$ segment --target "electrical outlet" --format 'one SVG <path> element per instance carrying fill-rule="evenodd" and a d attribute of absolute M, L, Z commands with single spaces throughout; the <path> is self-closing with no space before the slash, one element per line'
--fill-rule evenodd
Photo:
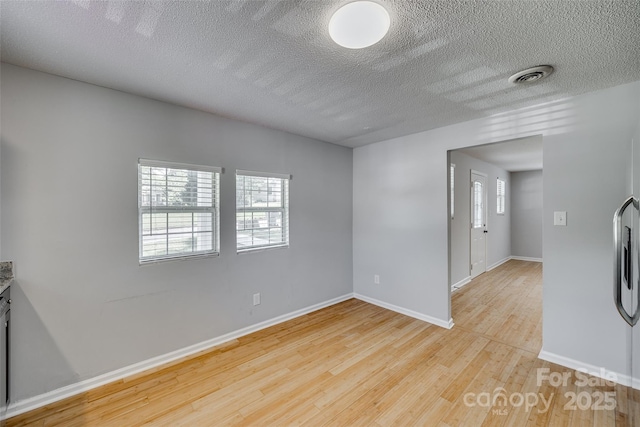
<path fill-rule="evenodd" d="M 377 274 L 375 274 L 374 277 L 374 284 L 375 284 L 379 285 L 380 283 L 380 276 Z"/>
<path fill-rule="evenodd" d="M 260 293 L 255 293 L 257 294 L 253 294 L 253 304 L 254 306 L 262 304 L 261 303 L 261 297 Z"/>

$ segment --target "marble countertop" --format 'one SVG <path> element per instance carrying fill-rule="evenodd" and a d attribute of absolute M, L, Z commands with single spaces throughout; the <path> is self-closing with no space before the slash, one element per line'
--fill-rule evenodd
<path fill-rule="evenodd" d="M 12 278 L 2 278 L 4 279 L 0 279 L 0 292 L 2 292 L 7 288 L 10 286 L 14 279 Z"/>
<path fill-rule="evenodd" d="M 9 261 L 0 262 L 0 292 L 4 291 L 8 287 L 10 286 L 14 278 L 13 262 Z"/>

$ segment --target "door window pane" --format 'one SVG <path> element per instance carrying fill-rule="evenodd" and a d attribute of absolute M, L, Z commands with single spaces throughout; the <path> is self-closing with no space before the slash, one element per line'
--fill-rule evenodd
<path fill-rule="evenodd" d="M 474 181 L 473 186 L 473 228 L 480 228 L 484 226 L 483 220 L 484 216 L 484 208 L 483 187 L 482 183 L 478 181 Z"/>

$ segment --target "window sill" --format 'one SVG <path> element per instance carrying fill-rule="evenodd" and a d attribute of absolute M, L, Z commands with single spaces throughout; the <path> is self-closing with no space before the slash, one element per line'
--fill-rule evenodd
<path fill-rule="evenodd" d="M 237 255 L 251 253 L 267 251 L 277 249 L 288 249 L 290 245 L 285 245 L 271 246 L 265 247 L 249 248 L 245 249 L 241 249 L 237 250 Z"/>
<path fill-rule="evenodd" d="M 176 261 L 184 261 L 193 259 L 197 259 L 215 257 L 219 257 L 219 251 L 214 253 L 196 254 L 194 255 L 180 256 L 163 258 L 146 260 L 139 260 L 139 265 L 142 266 L 151 265 L 161 263 Z"/>

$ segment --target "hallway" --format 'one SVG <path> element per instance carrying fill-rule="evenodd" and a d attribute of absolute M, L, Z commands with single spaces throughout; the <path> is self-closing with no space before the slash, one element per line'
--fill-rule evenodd
<path fill-rule="evenodd" d="M 462 288 L 452 293 L 452 314 L 456 327 L 480 334 L 490 339 L 538 354 L 542 345 L 542 263 L 512 260 L 490 271 L 481 275 Z"/>
<path fill-rule="evenodd" d="M 481 275 L 462 288 L 452 293 L 452 310 L 455 326 L 473 335 L 490 340 L 485 349 L 501 355 L 502 363 L 493 382 L 487 382 L 485 388 L 476 394 L 487 393 L 494 399 L 503 387 L 505 396 L 513 400 L 503 407 L 492 405 L 490 410 L 478 425 L 505 426 L 519 425 L 572 426 L 632 426 L 628 414 L 633 409 L 635 420 L 640 420 L 640 392 L 618 385 L 608 384 L 604 381 L 537 358 L 542 346 L 542 263 L 513 260 Z M 521 395 L 539 404 L 527 412 L 526 402 L 520 407 L 514 407 Z M 605 400 L 614 398 L 617 402 L 615 410 L 610 410 L 614 403 L 605 404 Z M 634 403 L 630 406 L 626 406 L 629 391 Z M 488 369 L 486 364 L 481 370 Z"/>

